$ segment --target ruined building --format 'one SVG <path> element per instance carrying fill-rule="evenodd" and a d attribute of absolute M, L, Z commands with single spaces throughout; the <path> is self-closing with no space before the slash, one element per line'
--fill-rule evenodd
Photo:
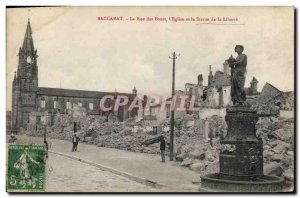
<path fill-rule="evenodd" d="M 285 92 L 280 90 L 271 84 L 269 83 L 265 83 L 260 94 L 253 100 L 250 101 L 253 106 L 263 107 L 267 109 L 269 109 L 275 106 L 277 106 L 282 110 L 294 110 L 294 92 L 292 91 Z"/>
<path fill-rule="evenodd" d="M 216 71 L 214 76 L 212 73 L 211 64 L 209 67 L 208 85 L 204 90 L 204 96 L 203 105 L 209 107 L 224 107 L 229 104 L 231 100 L 230 95 L 230 90 L 231 78 L 229 72 L 229 66 L 227 62 L 226 61 L 223 65 L 223 71 Z"/>
<path fill-rule="evenodd" d="M 216 71 L 214 75 L 210 64 L 209 69 L 208 81 L 207 86 L 203 86 L 203 78 L 202 74 L 198 74 L 198 80 L 197 84 L 187 83 L 185 85 L 185 90 L 187 95 L 195 95 L 200 105 L 200 106 L 210 108 L 220 108 L 225 107 L 231 103 L 231 95 L 230 97 L 231 89 L 231 75 L 229 65 L 226 60 L 223 64 L 223 71 Z M 246 93 L 247 97 L 256 97 L 260 94 L 257 90 L 257 86 L 258 82 L 254 76 L 249 88 L 245 88 Z"/>
<path fill-rule="evenodd" d="M 258 81 L 257 80 L 254 76 L 251 82 L 250 81 L 250 86 L 249 88 L 245 88 L 246 95 L 249 96 L 259 95 L 259 92 L 257 90 Z"/>
<path fill-rule="evenodd" d="M 67 114 L 68 112 L 73 106 L 75 104 L 86 109 L 88 115 L 94 115 L 107 116 L 107 114 L 114 113 L 118 118 L 120 122 L 129 117 L 134 116 L 133 112 L 128 112 L 128 106 L 121 107 L 115 112 L 102 112 L 99 107 L 101 98 L 108 94 L 116 96 L 120 94 L 128 96 L 130 102 L 133 100 L 137 93 L 135 86 L 132 93 L 107 92 L 89 91 L 42 87 L 38 87 L 38 65 L 37 61 L 38 55 L 33 42 L 31 25 L 29 19 L 22 47 L 20 47 L 18 55 L 19 59 L 18 69 L 14 76 L 12 90 L 12 111 L 11 124 L 13 132 L 18 132 L 21 128 L 26 129 L 29 122 L 29 116 L 35 116 L 36 124 L 40 123 L 40 118 L 46 111 L 50 118 L 51 118 L 48 124 L 53 124 L 54 117 L 58 114 Z M 107 105 L 113 105 L 114 101 L 107 100 Z"/>
<path fill-rule="evenodd" d="M 185 94 L 191 97 L 193 96 L 197 97 L 196 98 L 195 104 L 200 104 L 202 100 L 201 98 L 203 95 L 204 86 L 203 85 L 203 78 L 202 74 L 199 74 L 197 78 L 197 84 L 187 83 L 185 85 Z"/>

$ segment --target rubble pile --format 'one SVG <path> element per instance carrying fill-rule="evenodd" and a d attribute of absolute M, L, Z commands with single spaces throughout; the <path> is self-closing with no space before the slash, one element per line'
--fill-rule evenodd
<path fill-rule="evenodd" d="M 147 146 L 140 144 L 145 140 L 153 137 L 145 128 L 145 127 L 139 124 L 139 129 L 137 132 L 133 132 L 134 122 L 130 121 L 126 122 L 116 122 L 112 120 L 107 121 L 106 117 L 89 115 L 81 118 L 77 120 L 78 124 L 76 133 L 79 138 L 83 142 L 96 145 L 100 147 L 104 147 L 120 149 L 136 152 L 156 154 L 160 152 L 158 143 Z M 47 137 L 71 141 L 74 134 L 74 125 L 72 116 L 65 114 L 61 114 L 56 117 L 55 121 L 53 126 L 29 126 L 25 132 L 27 135 L 43 137 L 46 131 Z M 168 131 L 161 133 L 168 133 Z"/>
<path fill-rule="evenodd" d="M 188 168 L 202 175 L 210 173 L 217 172 L 219 168 L 220 139 L 226 135 L 226 124 L 223 117 L 218 116 L 214 116 L 205 119 L 209 126 L 209 133 L 213 134 L 211 140 L 205 140 L 203 134 L 205 129 L 203 120 L 192 119 L 191 117 L 176 118 L 174 127 L 175 137 L 175 158 L 178 164 Z M 80 119 L 77 134 L 81 141 L 101 147 L 115 148 L 135 152 L 155 154 L 159 154 L 159 143 L 152 144 L 147 146 L 140 144 L 146 140 L 153 137 L 150 131 L 141 123 L 134 123 L 133 121 L 119 122 L 106 120 L 106 117 L 96 116 L 89 115 Z M 294 163 L 294 118 L 268 117 L 259 118 L 257 125 L 257 136 L 261 137 L 264 143 L 264 173 L 268 175 L 284 176 L 287 185 L 293 182 Z M 47 137 L 71 141 L 74 131 L 73 118 L 69 115 L 58 115 L 53 126 L 41 127 L 30 127 L 24 132 L 28 135 L 43 136 L 45 131 L 47 132 Z M 166 154 L 168 154 L 169 146 L 169 133 L 170 131 L 169 122 L 159 123 L 163 130 L 157 135 L 164 135 L 166 138 Z M 139 129 L 134 130 L 135 126 Z"/>
<path fill-rule="evenodd" d="M 101 147 L 115 148 L 125 150 L 136 152 L 154 154 L 156 154 L 160 152 L 158 143 L 149 145 L 149 146 L 142 145 L 141 143 L 147 139 L 150 138 L 150 135 L 144 133 L 142 134 L 131 134 L 127 135 L 123 132 L 121 132 L 122 133 L 108 135 L 100 136 L 93 141 L 91 143 Z"/>
<path fill-rule="evenodd" d="M 142 142 L 154 136 L 148 133 L 147 134 L 147 130 L 142 130 L 144 129 L 141 125 L 138 132 L 133 132 L 133 128 L 134 124 L 131 122 L 116 122 L 112 123 L 106 122 L 101 122 L 100 126 L 98 122 L 95 124 L 92 123 L 89 128 L 85 132 L 83 137 L 85 142 L 96 145 L 99 147 L 104 147 L 113 148 L 131 151 L 135 152 L 155 154 L 160 152 L 159 149 L 159 144 L 154 144 L 147 146 L 141 145 Z"/>
<path fill-rule="evenodd" d="M 287 185 L 292 185 L 294 178 L 294 166 L 293 162 L 294 158 L 294 119 L 292 118 L 287 119 L 285 118 L 267 117 L 269 118 L 260 118 L 257 124 L 257 135 L 263 139 L 264 145 L 264 174 L 268 175 L 283 176 Z M 176 160 L 182 167 L 187 167 L 201 175 L 205 175 L 210 173 L 217 172 L 219 169 L 220 135 L 226 132 L 226 127 L 217 117 L 211 117 L 209 121 L 216 124 L 209 125 L 211 126 L 216 135 L 212 142 L 212 147 L 210 142 L 206 142 L 196 133 L 192 131 L 193 127 L 188 130 L 188 128 L 181 128 L 186 131 L 179 137 L 175 139 L 175 145 L 177 145 L 176 156 Z M 218 123 L 217 120 L 221 122 Z"/>
<path fill-rule="evenodd" d="M 210 124 L 211 129 L 212 127 L 213 137 L 225 137 L 227 132 L 227 125 L 224 118 L 220 116 L 214 115 L 213 116 L 209 118 Z"/>
<path fill-rule="evenodd" d="M 209 124 L 210 130 L 213 134 L 213 139 L 211 143 L 204 140 L 204 127 L 200 123 L 204 123 L 196 119 L 194 125 L 190 125 L 183 119 L 180 125 L 176 125 L 180 130 L 180 136 L 175 138 L 175 146 L 176 144 L 175 153 L 176 151 L 175 159 L 181 166 L 186 167 L 202 175 L 215 172 L 219 169 L 219 151 L 220 145 L 219 136 L 223 133 L 222 131 L 226 130 L 226 126 L 225 122 L 223 118 L 219 116 L 214 116 L 205 119 Z"/>
<path fill-rule="evenodd" d="M 280 117 L 276 118 L 272 117 L 270 118 L 261 118 L 257 124 L 257 135 L 263 139 L 264 145 L 264 154 L 263 152 L 264 160 L 264 173 L 268 175 L 283 176 L 287 185 L 291 185 L 294 179 L 294 144 L 294 118 L 290 118 L 288 119 Z"/>
<path fill-rule="evenodd" d="M 176 140 L 176 145 L 180 145 L 179 146 L 176 151 L 176 155 L 175 159 L 179 162 L 181 166 L 188 167 L 192 170 L 202 175 L 215 172 L 219 169 L 219 151 L 220 145 L 219 138 L 214 138 L 212 145 L 210 143 L 203 140 L 194 138 L 188 135 L 184 135 L 179 139 Z"/>

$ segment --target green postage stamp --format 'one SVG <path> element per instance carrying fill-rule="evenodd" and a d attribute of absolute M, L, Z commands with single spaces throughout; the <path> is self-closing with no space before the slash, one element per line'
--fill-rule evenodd
<path fill-rule="evenodd" d="M 8 153 L 7 176 L 7 185 L 8 191 L 44 191 L 45 169 L 45 149 L 44 145 L 8 145 Z"/>

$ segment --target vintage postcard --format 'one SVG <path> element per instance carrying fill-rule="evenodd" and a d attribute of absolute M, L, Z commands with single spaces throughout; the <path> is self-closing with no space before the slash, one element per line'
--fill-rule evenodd
<path fill-rule="evenodd" d="M 7 144 L 6 183 L 7 192 L 87 192 L 162 192 L 210 193 L 219 192 L 294 192 L 295 176 L 295 102 L 294 7 L 73 7 L 6 7 L 6 92 L 6 140 Z"/>

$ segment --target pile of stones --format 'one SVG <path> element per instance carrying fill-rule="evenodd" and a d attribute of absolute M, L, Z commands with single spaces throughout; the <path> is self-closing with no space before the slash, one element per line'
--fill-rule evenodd
<path fill-rule="evenodd" d="M 294 178 L 294 118 L 285 119 L 280 117 L 276 118 L 264 118 L 259 121 L 257 125 L 257 135 L 263 138 L 264 144 L 264 173 L 268 175 L 283 176 L 287 185 L 292 185 Z"/>
<path fill-rule="evenodd" d="M 210 126 L 214 132 L 214 136 L 211 142 L 203 140 L 203 129 L 199 124 L 187 125 L 184 118 L 177 119 L 175 123 L 175 158 L 178 164 L 188 168 L 202 175 L 215 172 L 219 169 L 219 162 L 220 140 L 226 134 L 226 124 L 223 117 L 218 116 L 213 116 L 209 118 Z M 270 118 L 260 118 L 257 124 L 257 135 L 263 139 L 264 145 L 264 174 L 269 175 L 283 176 L 287 185 L 291 185 L 294 179 L 294 118 L 268 117 Z M 146 126 L 139 125 L 140 130 L 133 132 L 133 126 L 137 124 L 133 122 L 107 122 L 104 117 L 90 116 L 80 119 L 80 126 L 77 134 L 83 142 L 101 147 L 115 148 L 135 152 L 155 154 L 159 154 L 159 143 L 152 144 L 147 146 L 140 144 L 144 141 L 154 136 L 142 129 Z M 68 115 L 61 115 L 55 123 L 54 126 L 41 128 L 31 129 L 24 132 L 28 135 L 31 135 L 43 137 L 45 129 L 48 137 L 70 141 L 74 133 L 72 118 Z M 166 127 L 161 133 L 166 137 L 167 146 L 166 148 L 168 154 L 169 136 L 170 128 Z M 161 126 L 168 126 L 170 122 L 163 122 Z"/>

